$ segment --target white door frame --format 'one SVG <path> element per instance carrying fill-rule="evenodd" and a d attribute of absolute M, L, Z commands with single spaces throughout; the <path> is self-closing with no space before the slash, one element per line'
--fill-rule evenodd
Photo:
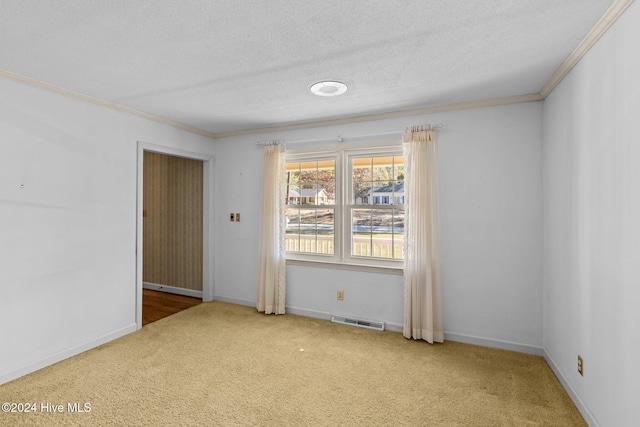
<path fill-rule="evenodd" d="M 143 212 L 144 152 L 146 151 L 203 161 L 203 268 L 202 277 L 203 290 L 203 301 L 212 301 L 214 292 L 213 273 L 214 263 L 213 259 L 214 249 L 213 227 L 214 221 L 213 217 L 214 211 L 213 203 L 214 177 L 213 165 L 214 157 L 209 154 L 189 151 L 156 144 L 138 141 L 137 146 L 137 192 L 136 215 L 136 267 L 135 312 L 137 329 L 142 328 L 142 316 L 143 262 Z"/>

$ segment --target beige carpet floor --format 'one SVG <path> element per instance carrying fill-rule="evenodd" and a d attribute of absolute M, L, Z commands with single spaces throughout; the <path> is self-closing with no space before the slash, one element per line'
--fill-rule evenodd
<path fill-rule="evenodd" d="M 435 345 L 404 339 L 400 333 L 372 331 L 293 315 L 266 316 L 249 307 L 214 302 L 205 303 L 146 326 L 142 330 L 1 386 L 0 402 L 36 402 L 39 411 L 32 413 L 0 413 L 0 426 L 38 425 L 201 426 L 273 426 L 277 425 L 312 426 L 582 426 L 586 424 L 544 360 L 535 356 L 451 342 Z M 64 413 L 44 413 L 39 408 L 43 402 L 64 405 Z M 69 413 L 67 403 L 90 403 L 90 412 Z"/>

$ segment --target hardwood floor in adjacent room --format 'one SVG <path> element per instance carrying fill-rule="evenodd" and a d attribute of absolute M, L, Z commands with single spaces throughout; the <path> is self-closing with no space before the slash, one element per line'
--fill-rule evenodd
<path fill-rule="evenodd" d="M 180 295 L 164 292 L 147 289 L 143 289 L 142 322 L 143 326 L 202 303 L 202 299 Z"/>

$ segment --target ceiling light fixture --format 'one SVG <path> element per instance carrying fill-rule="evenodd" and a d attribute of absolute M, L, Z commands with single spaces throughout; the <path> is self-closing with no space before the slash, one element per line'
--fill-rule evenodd
<path fill-rule="evenodd" d="M 338 96 L 344 94 L 347 90 L 347 86 L 343 83 L 336 81 L 322 81 L 315 84 L 311 86 L 310 91 L 314 94 L 320 96 Z"/>

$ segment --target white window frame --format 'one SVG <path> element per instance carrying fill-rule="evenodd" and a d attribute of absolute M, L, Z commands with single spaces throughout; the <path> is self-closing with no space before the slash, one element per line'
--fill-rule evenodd
<path fill-rule="evenodd" d="M 326 152 L 320 152 L 300 154 L 296 153 L 291 154 L 287 153 L 286 163 L 310 162 L 326 160 L 333 160 L 335 165 L 336 193 L 335 205 L 322 205 L 321 209 L 333 208 L 334 212 L 334 254 L 303 253 L 299 252 L 287 252 L 287 260 L 294 260 L 320 262 L 335 263 L 340 263 L 342 250 L 338 230 L 341 230 L 341 224 L 342 216 L 339 209 L 341 204 L 340 196 L 341 190 L 338 192 L 338 187 L 341 180 L 340 174 L 342 169 L 340 162 L 340 156 L 338 151 L 328 151 Z M 300 205 L 292 205 L 292 207 L 301 208 Z M 313 206 L 309 209 L 316 209 Z"/>
<path fill-rule="evenodd" d="M 351 268 L 375 271 L 385 270 L 397 274 L 402 274 L 404 259 L 392 259 L 352 256 L 351 249 L 352 238 L 351 211 L 358 206 L 380 207 L 386 210 L 395 205 L 351 205 L 353 186 L 351 168 L 351 159 L 361 157 L 402 156 L 402 144 L 386 145 L 376 146 L 344 147 L 328 149 L 324 151 L 305 149 L 287 149 L 287 163 L 326 160 L 335 160 L 336 192 L 336 198 L 334 208 L 334 255 L 292 252 L 287 252 L 287 262 L 293 264 L 309 264 L 337 268 Z"/>

